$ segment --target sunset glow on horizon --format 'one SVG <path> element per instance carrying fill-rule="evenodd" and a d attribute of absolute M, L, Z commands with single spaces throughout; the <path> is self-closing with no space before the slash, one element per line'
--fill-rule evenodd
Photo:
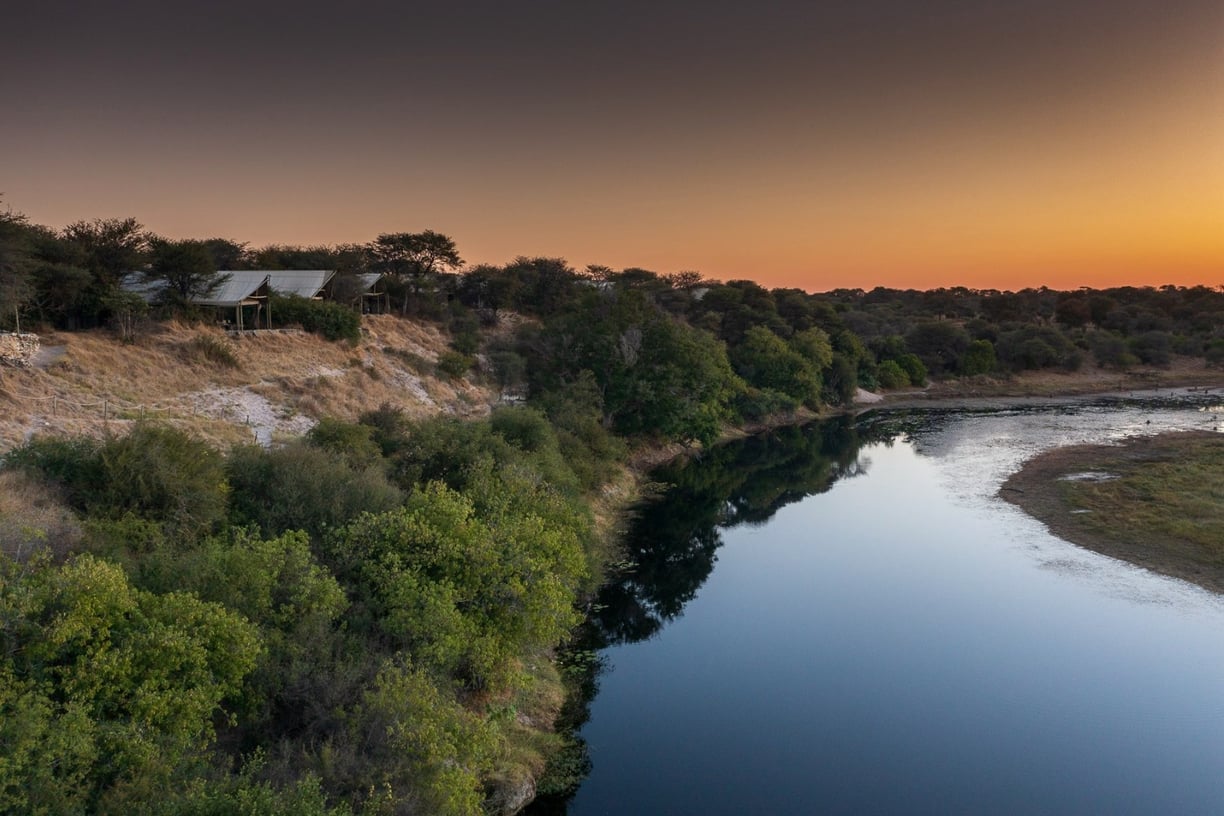
<path fill-rule="evenodd" d="M 55 228 L 82 219 L 131 216 L 167 238 L 220 237 L 260 245 L 364 243 L 384 232 L 434 229 L 452 236 L 467 263 L 504 263 L 519 255 L 563 256 L 573 265 L 630 266 L 807 289 L 964 286 L 1002 289 L 1129 285 L 1224 285 L 1224 6 L 1215 0 L 913 4 L 880 0 L 855 4 L 773 3 L 754 11 L 731 4 L 661 3 L 592 8 L 563 4 L 466 3 L 456 8 L 378 2 L 351 11 L 327 5 L 118 3 L 95 9 L 25 8 L 1 34 L 0 203 Z"/>

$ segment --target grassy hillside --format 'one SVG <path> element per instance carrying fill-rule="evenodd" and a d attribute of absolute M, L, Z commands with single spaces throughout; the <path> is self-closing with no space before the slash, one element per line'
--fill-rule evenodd
<path fill-rule="evenodd" d="M 216 328 L 171 323 L 158 325 L 132 343 L 122 343 L 109 331 L 43 334 L 39 365 L 30 369 L 0 368 L 0 450 L 7 450 L 35 433 L 50 432 L 97 435 L 122 432 L 144 412 L 223 446 L 261 436 L 299 435 L 324 415 L 350 420 L 387 402 L 415 418 L 441 413 L 463 416 L 484 416 L 498 395 L 488 387 L 435 374 L 434 364 L 447 347 L 448 338 L 437 326 L 386 316 L 366 316 L 360 343 L 330 342 L 310 333 L 274 332 L 232 338 Z"/>

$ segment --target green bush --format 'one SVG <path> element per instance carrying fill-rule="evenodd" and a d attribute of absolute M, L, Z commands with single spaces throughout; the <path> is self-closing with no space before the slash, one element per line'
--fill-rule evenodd
<path fill-rule="evenodd" d="M 341 458 L 352 467 L 359 469 L 374 466 L 382 467 L 386 464 L 381 450 L 373 437 L 373 428 L 366 424 L 344 422 L 337 419 L 324 417 L 306 435 L 307 441 L 314 446 L 331 453 Z"/>
<path fill-rule="evenodd" d="M 1088 344 L 1098 365 L 1105 368 L 1126 369 L 1138 364 L 1139 360 L 1130 350 L 1125 340 L 1121 337 L 1109 331 L 1103 330 L 1097 330 L 1088 335 Z"/>
<path fill-rule="evenodd" d="M 1172 353 L 1172 341 L 1170 336 L 1167 332 L 1155 330 L 1146 332 L 1130 340 L 1131 351 L 1145 364 L 1159 366 L 1165 366 L 1170 362 Z"/>
<path fill-rule="evenodd" d="M 92 492 L 90 509 L 94 514 L 116 517 L 130 512 L 142 517 L 165 522 L 181 532 L 193 534 L 210 530 L 225 517 L 228 489 L 222 456 L 207 443 L 176 429 L 151 423 L 137 423 L 126 436 L 107 440 L 99 450 L 102 480 Z"/>
<path fill-rule="evenodd" d="M 627 454 L 627 448 L 623 440 L 608 430 L 603 423 L 602 399 L 593 375 L 587 370 L 576 381 L 541 395 L 532 402 L 544 411 L 556 430 L 558 442 L 564 460 L 577 477 L 582 487 L 587 490 L 595 489 L 613 478 L 617 464 L 623 461 Z"/>
<path fill-rule="evenodd" d="M 965 376 L 972 376 L 991 373 L 998 366 L 994 346 L 989 340 L 979 339 L 971 342 L 961 361 L 961 374 Z"/>
<path fill-rule="evenodd" d="M 905 387 L 910 384 L 909 377 L 903 368 L 894 360 L 886 360 L 877 366 L 877 377 L 880 387 L 887 389 L 893 389 Z"/>
<path fill-rule="evenodd" d="M 64 498 L 78 510 L 84 510 L 91 493 L 103 478 L 101 463 L 98 453 L 99 443 L 95 440 L 85 437 L 62 437 L 38 436 L 31 439 L 21 446 L 9 452 L 4 458 L 4 467 L 21 471 L 56 486 L 63 491 Z"/>
<path fill-rule="evenodd" d="M 776 390 L 770 389 L 759 389 L 750 387 L 737 395 L 733 402 L 733 406 L 737 414 L 744 419 L 750 421 L 758 421 L 777 414 L 792 412 L 798 408 L 800 403 L 795 398 Z"/>
<path fill-rule="evenodd" d="M 533 408 L 504 406 L 494 409 L 490 417 L 491 429 L 497 434 L 523 451 L 534 452 L 556 446 L 556 438 L 553 428 L 544 415 Z"/>
<path fill-rule="evenodd" d="M 360 315 L 354 311 L 332 301 L 318 301 L 296 296 L 284 296 L 274 295 L 268 300 L 273 320 L 280 324 L 298 324 L 305 330 L 312 333 L 319 334 L 332 341 L 347 340 L 354 342 L 360 340 Z"/>
<path fill-rule="evenodd" d="M 904 369 L 911 385 L 922 387 L 926 385 L 928 380 L 928 373 L 926 368 L 922 361 L 916 354 L 906 353 L 897 358 L 896 362 Z"/>
<path fill-rule="evenodd" d="M 451 350 L 439 355 L 436 367 L 438 373 L 453 379 L 460 379 L 471 369 L 475 362 L 474 358 L 460 352 Z"/>
<path fill-rule="evenodd" d="M 1210 341 L 1206 344 L 1204 355 L 1208 365 L 1219 367 L 1224 366 L 1224 338 L 1218 338 Z"/>
<path fill-rule="evenodd" d="M 371 465 L 362 469 L 353 469 L 344 459 L 304 442 L 296 441 L 268 451 L 257 446 L 243 446 L 232 450 L 225 466 L 233 489 L 230 510 L 231 519 L 238 524 L 255 524 L 267 535 L 273 536 L 289 530 L 303 530 L 317 538 L 328 529 L 345 523 L 363 512 L 382 512 L 397 506 L 403 498 L 401 492 L 387 481 L 382 465 Z"/>

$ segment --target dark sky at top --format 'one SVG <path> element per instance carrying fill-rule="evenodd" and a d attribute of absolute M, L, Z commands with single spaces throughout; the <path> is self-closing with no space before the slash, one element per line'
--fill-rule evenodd
<path fill-rule="evenodd" d="M 452 234 L 469 260 L 502 262 L 519 253 L 564 255 L 573 262 L 697 269 L 718 277 L 752 277 L 819 289 L 829 285 L 1098 282 L 1108 276 L 1219 276 L 1224 248 L 1224 2 L 1203 0 L 1156 2 L 867 2 L 831 3 L 231 3 L 45 3 L 4 10 L 0 31 L 0 188 L 8 205 L 56 227 L 80 218 L 134 215 L 157 232 L 177 237 L 222 235 L 259 244 L 364 241 L 383 231 L 433 228 Z"/>

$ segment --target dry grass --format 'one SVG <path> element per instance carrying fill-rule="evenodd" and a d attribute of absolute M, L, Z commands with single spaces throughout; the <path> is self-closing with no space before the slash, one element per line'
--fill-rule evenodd
<path fill-rule="evenodd" d="M 59 559 L 77 547 L 81 537 L 80 526 L 74 514 L 59 498 L 52 489 L 16 471 L 0 471 L 0 553 L 20 561 L 36 550 L 46 547 Z"/>
<path fill-rule="evenodd" d="M 1210 432 L 1188 432 L 1130 439 L 1120 446 L 1076 446 L 1056 449 L 1034 458 L 1004 484 L 999 494 L 1046 523 L 1058 535 L 1090 549 L 1224 593 L 1224 435 Z M 1105 474 L 1102 480 L 1066 478 L 1083 473 Z"/>
<path fill-rule="evenodd" d="M 43 335 L 43 346 L 65 346 L 66 353 L 47 369 L 0 369 L 0 452 L 21 443 L 33 433 L 100 434 L 121 431 L 144 414 L 187 429 L 223 446 L 259 435 L 292 435 L 325 415 L 350 419 L 387 402 L 416 417 L 444 412 L 467 416 L 484 415 L 496 397 L 495 390 L 467 381 L 444 381 L 418 372 L 409 360 L 433 361 L 447 349 L 448 337 L 434 326 L 384 315 L 363 317 L 363 339 L 357 344 L 335 343 L 302 332 L 269 332 L 231 339 L 217 328 L 173 323 L 161 325 L 127 345 L 106 331 Z M 225 363 L 226 354 L 232 354 L 238 365 Z"/>

